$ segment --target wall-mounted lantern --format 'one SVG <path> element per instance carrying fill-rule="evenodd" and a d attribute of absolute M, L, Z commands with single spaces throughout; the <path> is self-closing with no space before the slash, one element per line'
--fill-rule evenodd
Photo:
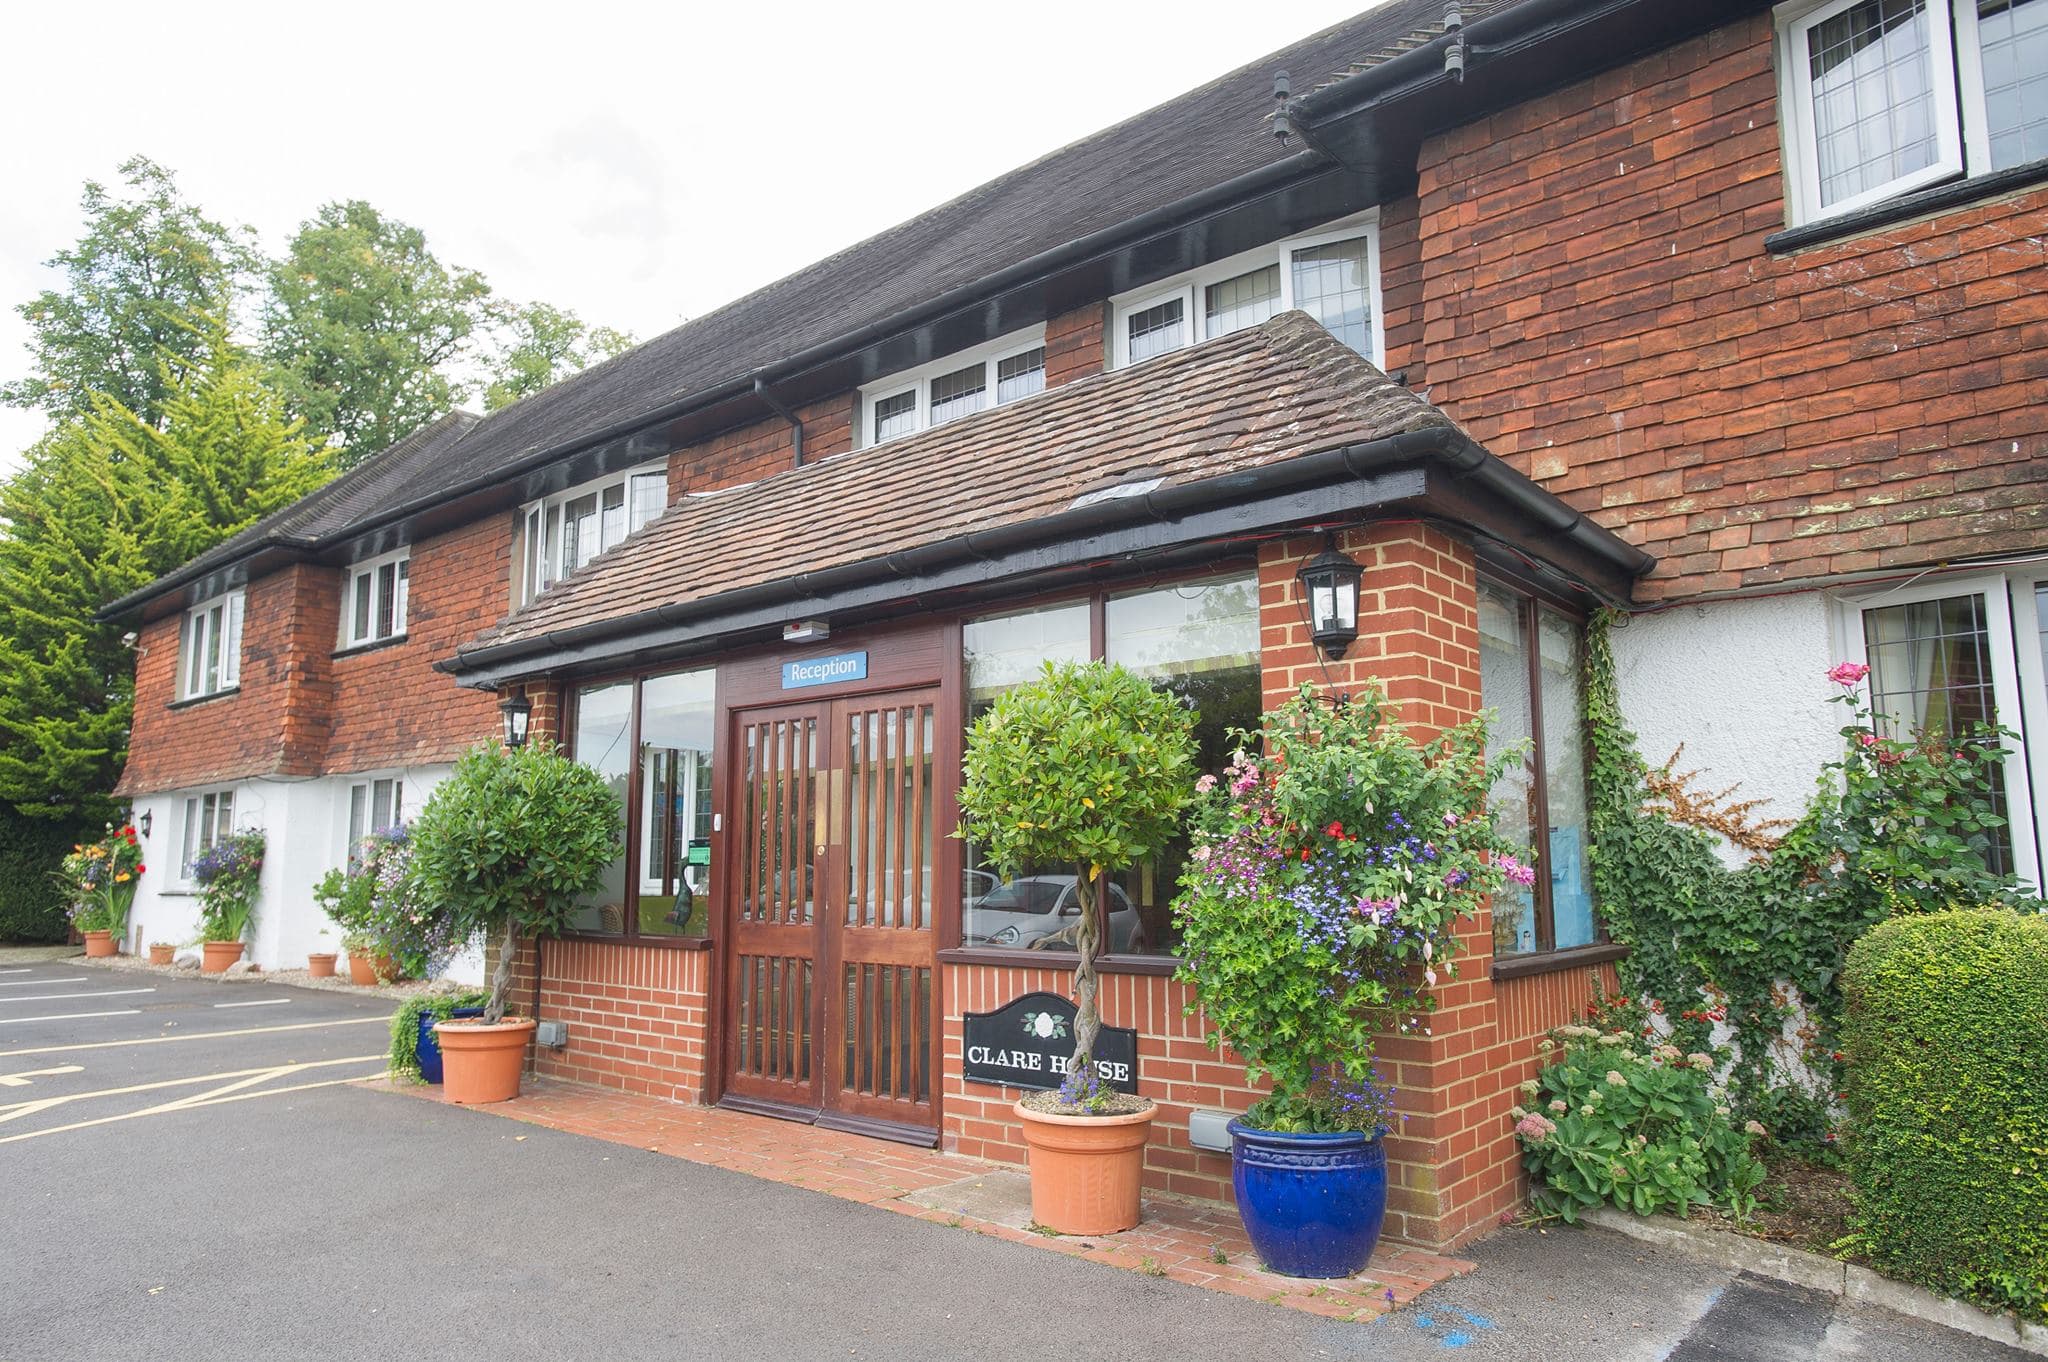
<path fill-rule="evenodd" d="M 146 841 L 150 835 L 153 824 L 153 811 L 145 809 L 137 821 L 137 826 L 142 836 Z"/>
<path fill-rule="evenodd" d="M 1325 550 L 1302 567 L 1297 575 L 1307 601 L 1312 642 L 1330 659 L 1341 659 L 1357 636 L 1359 590 L 1364 568 L 1338 550 L 1332 535 Z"/>
<path fill-rule="evenodd" d="M 531 718 L 532 704 L 522 690 L 503 699 L 499 705 L 504 725 L 504 741 L 509 750 L 517 750 L 523 747 L 527 742 Z"/>

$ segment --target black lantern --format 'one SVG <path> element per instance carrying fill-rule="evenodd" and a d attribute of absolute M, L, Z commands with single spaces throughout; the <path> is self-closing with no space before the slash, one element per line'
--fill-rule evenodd
<path fill-rule="evenodd" d="M 143 839 L 149 838 L 153 823 L 153 810 L 144 810 L 137 821 Z"/>
<path fill-rule="evenodd" d="M 1297 575 L 1307 602 L 1312 642 L 1329 658 L 1340 659 L 1357 636 L 1359 591 L 1363 570 L 1359 564 L 1338 550 L 1333 536 L 1324 551 L 1305 565 Z"/>
<path fill-rule="evenodd" d="M 502 700 L 499 707 L 503 716 L 505 744 L 509 749 L 516 750 L 523 747 L 527 741 L 532 709 L 531 702 L 522 691 Z"/>

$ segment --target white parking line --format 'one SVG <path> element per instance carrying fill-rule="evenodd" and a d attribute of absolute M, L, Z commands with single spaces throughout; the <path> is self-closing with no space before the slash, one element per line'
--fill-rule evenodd
<path fill-rule="evenodd" d="M 0 974 L 4 974 L 8 975 L 29 973 L 33 971 L 28 967 L 14 968 L 0 969 Z"/>
<path fill-rule="evenodd" d="M 351 1078 L 327 1080 L 220 1096 L 204 1095 L 138 1111 L 0 1137 L 0 1143 L 10 1143 L 99 1125 L 215 1105 L 328 1087 L 360 1083 L 382 1077 L 382 1069 Z"/>
<path fill-rule="evenodd" d="M 0 997 L 0 1004 L 24 1003 L 30 1001 L 58 1000 L 67 1002 L 89 997 L 103 997 L 155 993 L 157 989 L 152 988 L 109 990 L 80 994 L 63 994 L 29 995 Z"/>
<path fill-rule="evenodd" d="M 84 1071 L 81 1065 L 65 1065 L 10 1074 L 0 1074 L 0 1086 L 16 1087 L 27 1086 L 31 1079 L 39 1077 L 64 1075 Z"/>
<path fill-rule="evenodd" d="M 0 1025 L 23 1024 L 61 1020 L 133 1015 L 140 1015 L 140 1009 L 131 1008 L 74 1014 L 58 1014 L 41 1016 L 0 1018 Z M 32 1051 L 25 1051 L 21 1053 L 35 1053 Z"/>
<path fill-rule="evenodd" d="M 11 980 L 0 984 L 0 988 L 27 986 L 52 986 L 64 984 L 81 984 L 93 981 L 91 976 L 64 977 L 22 980 Z"/>
<path fill-rule="evenodd" d="M 0 1052 L 0 1060 L 38 1055 L 202 1040 L 367 1024 L 388 1025 L 388 1016 L 369 1016 L 365 1017 L 240 1029 L 220 1032 L 201 1032 L 151 1036 L 107 1041 L 34 1047 Z M 110 1013 L 86 1015 L 127 1015 Z"/>
<path fill-rule="evenodd" d="M 213 1008 L 233 1008 L 253 1006 L 276 1005 L 288 1004 L 292 1000 L 288 998 L 265 999 L 213 1004 Z"/>

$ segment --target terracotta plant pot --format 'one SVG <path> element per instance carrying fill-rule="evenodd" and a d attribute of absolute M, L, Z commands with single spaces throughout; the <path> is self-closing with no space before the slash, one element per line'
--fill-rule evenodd
<path fill-rule="evenodd" d="M 360 986 L 370 986 L 390 977 L 392 972 L 388 957 L 377 957 L 364 954 L 351 953 L 348 958 L 350 979 L 353 984 Z"/>
<path fill-rule="evenodd" d="M 117 948 L 110 931 L 89 931 L 84 933 L 86 956 L 90 958 L 102 958 L 117 955 Z"/>
<path fill-rule="evenodd" d="M 225 942 L 209 941 L 203 943 L 202 973 L 223 973 L 233 964 L 241 959 L 245 950 L 245 943 L 238 941 Z"/>
<path fill-rule="evenodd" d="M 332 953 L 310 953 L 308 957 L 308 970 L 311 977 L 318 978 L 333 978 L 336 973 L 337 954 Z"/>
<path fill-rule="evenodd" d="M 477 1020 L 454 1020 L 437 1023 L 433 1029 L 441 1050 L 446 1100 L 460 1104 L 484 1104 L 510 1100 L 519 1094 L 527 1047 L 537 1027 L 532 1019 L 509 1018 L 491 1025 Z"/>
<path fill-rule="evenodd" d="M 1033 1220 L 1038 1224 L 1062 1234 L 1089 1235 L 1113 1233 L 1133 1228 L 1141 1221 L 1140 1194 L 1144 1152 L 1156 1106 L 1141 1112 L 1101 1117 L 1064 1115 L 1031 1111 L 1020 1102 L 1015 1107 L 1029 1152 Z"/>
<path fill-rule="evenodd" d="M 149 947 L 149 964 L 161 966 L 173 964 L 175 949 L 174 945 L 161 943 L 152 943 Z"/>

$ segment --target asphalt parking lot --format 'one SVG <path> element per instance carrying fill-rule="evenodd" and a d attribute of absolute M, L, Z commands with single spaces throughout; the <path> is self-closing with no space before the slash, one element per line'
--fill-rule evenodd
<path fill-rule="evenodd" d="M 1556 1362 L 1992 1361 L 2018 1354 L 1982 1340 L 1714 1268 L 1601 1231 L 1506 1231 L 1468 1250 L 1481 1270 L 1378 1322 L 1348 1325 L 1006 1242 L 655 1153 L 360 1086 L 382 1072 L 389 1001 L 279 986 L 95 969 L 67 962 L 0 966 L 0 1140 L 0 1362 L 501 1358 L 505 1359 L 810 1358 L 974 1359 L 1527 1358 Z"/>

